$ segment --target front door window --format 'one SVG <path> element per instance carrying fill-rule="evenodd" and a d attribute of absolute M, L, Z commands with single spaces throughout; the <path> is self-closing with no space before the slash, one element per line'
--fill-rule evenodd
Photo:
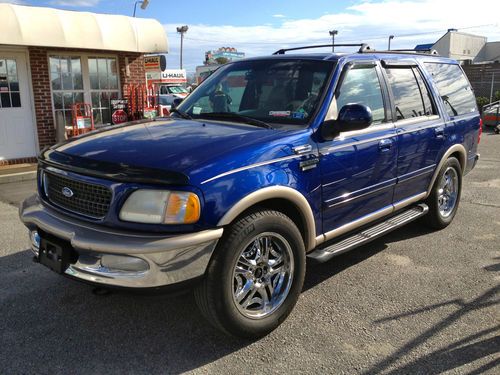
<path fill-rule="evenodd" d="M 0 108 L 4 108 L 21 107 L 21 103 L 19 85 L 19 81 L 17 71 L 17 65 L 16 60 L 12 59 L 0 59 Z"/>

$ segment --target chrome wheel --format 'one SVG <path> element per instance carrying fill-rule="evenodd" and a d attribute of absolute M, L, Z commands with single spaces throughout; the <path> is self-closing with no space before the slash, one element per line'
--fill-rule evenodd
<path fill-rule="evenodd" d="M 294 260 L 290 244 L 283 236 L 273 232 L 265 232 L 255 237 L 245 246 L 236 263 L 233 273 L 233 299 L 239 311 L 246 317 L 257 319 L 263 318 L 271 314 L 283 304 L 290 290 L 293 278 Z"/>
<path fill-rule="evenodd" d="M 459 186 L 458 175 L 454 167 L 448 167 L 445 171 L 441 180 L 438 192 L 438 207 L 440 215 L 444 218 L 446 218 L 450 216 L 454 210 L 455 206 L 457 202 Z"/>

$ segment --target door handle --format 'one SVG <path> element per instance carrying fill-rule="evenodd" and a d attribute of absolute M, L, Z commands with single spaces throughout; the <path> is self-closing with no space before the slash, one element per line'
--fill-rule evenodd
<path fill-rule="evenodd" d="M 444 138 L 445 136 L 444 128 L 442 127 L 438 127 L 434 129 L 435 134 L 436 138 Z"/>
<path fill-rule="evenodd" d="M 380 151 L 387 151 L 391 149 L 392 148 L 393 142 L 391 139 L 387 138 L 388 139 L 384 139 L 379 142 L 379 146 L 378 146 Z"/>

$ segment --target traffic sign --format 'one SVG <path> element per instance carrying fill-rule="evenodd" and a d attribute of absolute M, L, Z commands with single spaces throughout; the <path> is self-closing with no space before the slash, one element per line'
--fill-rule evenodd
<path fill-rule="evenodd" d="M 113 112 L 112 116 L 112 120 L 113 124 L 120 124 L 126 122 L 128 119 L 127 113 L 123 110 L 120 109 Z"/>

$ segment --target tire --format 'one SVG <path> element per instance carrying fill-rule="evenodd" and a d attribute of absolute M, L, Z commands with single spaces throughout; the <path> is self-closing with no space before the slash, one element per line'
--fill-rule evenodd
<path fill-rule="evenodd" d="M 444 164 L 438 174 L 429 196 L 425 202 L 429 207 L 429 213 L 422 218 L 428 227 L 435 229 L 442 229 L 448 226 L 452 221 L 458 209 L 461 195 L 462 185 L 462 170 L 459 162 L 455 157 L 450 157 Z M 448 184 L 444 184 L 451 178 L 453 181 L 453 188 Z"/>
<path fill-rule="evenodd" d="M 296 303 L 303 287 L 305 268 L 305 249 L 301 234 L 293 221 L 281 212 L 270 210 L 252 212 L 243 217 L 227 228 L 212 257 L 205 278 L 195 290 L 195 298 L 198 306 L 204 316 L 213 326 L 229 335 L 251 339 L 262 337 L 278 327 L 289 315 Z M 242 287 L 246 285 L 251 287 L 248 292 Z M 267 308 L 261 308 L 267 299 Z M 275 298 L 270 298 L 273 290 Z M 265 253 L 268 248 L 266 261 Z"/>

